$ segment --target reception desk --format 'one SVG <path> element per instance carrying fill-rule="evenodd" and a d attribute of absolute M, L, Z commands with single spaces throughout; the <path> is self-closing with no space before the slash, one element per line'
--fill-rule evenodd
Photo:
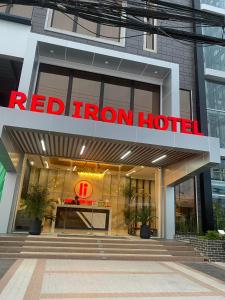
<path fill-rule="evenodd" d="M 110 230 L 111 218 L 111 208 L 101 207 L 95 207 L 79 205 L 57 205 L 56 210 L 56 218 L 54 224 L 54 229 L 76 229 L 83 230 L 81 229 L 92 230 L 99 230 L 106 231 Z"/>

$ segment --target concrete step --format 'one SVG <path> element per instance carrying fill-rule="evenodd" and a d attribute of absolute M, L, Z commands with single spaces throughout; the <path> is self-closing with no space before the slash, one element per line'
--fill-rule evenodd
<path fill-rule="evenodd" d="M 126 249 L 116 248 L 94 247 L 56 247 L 50 246 L 50 247 L 45 245 L 36 247 L 37 246 L 28 246 L 26 245 L 21 248 L 24 253 L 24 251 L 33 252 L 54 252 L 61 253 L 59 252 L 66 253 L 98 253 L 102 251 L 102 252 L 107 253 L 116 253 L 127 254 L 131 253 L 136 254 L 134 253 L 147 254 L 166 254 L 178 256 L 192 256 L 196 255 L 194 250 L 186 251 L 188 250 L 178 251 L 168 251 L 168 249 Z"/>
<path fill-rule="evenodd" d="M 53 259 L 81 259 L 86 260 L 90 259 L 105 260 L 115 260 L 150 261 L 172 261 L 189 262 L 187 261 L 194 262 L 202 262 L 205 260 L 201 257 L 191 256 L 181 256 L 159 255 L 143 255 L 123 254 L 125 255 L 119 254 L 107 254 L 85 253 L 80 254 L 56 253 L 41 252 L 33 253 L 28 252 L 16 253 L 0 253 L 0 258 L 12 258 L 16 259 L 20 258 Z"/>

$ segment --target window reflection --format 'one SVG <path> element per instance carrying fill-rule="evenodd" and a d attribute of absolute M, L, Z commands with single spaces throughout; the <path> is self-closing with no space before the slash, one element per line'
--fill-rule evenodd
<path fill-rule="evenodd" d="M 5 13 L 13 15 L 20 16 L 25 18 L 29 18 L 29 20 L 32 16 L 33 8 L 33 6 L 19 5 L 13 4 L 15 5 L 4 5 L 4 3 L 0 3 L 0 13 Z"/>
<path fill-rule="evenodd" d="M 138 116 L 139 112 L 146 112 L 151 113 L 155 115 L 159 115 L 160 113 L 160 97 L 159 88 L 148 84 L 141 83 L 137 83 L 135 84 L 134 93 L 134 124 L 137 125 L 138 121 Z M 146 117 L 147 119 L 147 115 L 146 113 Z"/>
<path fill-rule="evenodd" d="M 175 187 L 175 191 L 176 213 L 176 233 L 196 233 L 197 229 L 196 213 L 195 196 L 195 182 L 194 178 L 192 178 L 180 184 Z"/>
<path fill-rule="evenodd" d="M 61 29 L 70 32 L 74 32 L 83 35 L 94 37 L 104 38 L 107 40 L 112 40 L 118 42 L 120 42 L 120 35 L 121 31 L 120 28 L 119 28 L 112 26 L 108 26 L 98 23 L 93 22 L 82 18 L 81 17 L 71 16 L 71 20 L 61 12 L 54 11 L 52 16 L 51 27 Z"/>
<path fill-rule="evenodd" d="M 192 119 L 192 115 L 191 100 L 191 92 L 187 90 L 180 90 L 180 114 L 182 118 L 188 119 Z"/>

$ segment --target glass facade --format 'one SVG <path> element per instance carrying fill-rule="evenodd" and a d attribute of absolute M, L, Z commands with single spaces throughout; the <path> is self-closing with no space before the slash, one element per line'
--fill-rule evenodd
<path fill-rule="evenodd" d="M 62 13 L 57 11 L 53 11 L 52 19 L 51 22 L 51 26 L 52 28 L 56 28 L 62 30 L 79 34 L 83 36 L 88 36 L 92 37 L 101 38 L 108 40 L 119 42 L 120 42 L 121 36 L 121 29 L 117 27 L 102 25 L 104 24 L 95 23 L 82 18 L 76 16 L 68 15 L 68 16 Z"/>
<path fill-rule="evenodd" d="M 201 3 L 204 4 L 205 4 L 217 7 L 224 9 L 225 9 L 225 4 L 224 0 L 201 0 Z"/>
<path fill-rule="evenodd" d="M 99 162 L 65 159 L 57 157 L 46 157 L 32 156 L 33 164 L 27 163 L 24 180 L 23 181 L 22 194 L 18 204 L 15 226 L 15 231 L 28 231 L 31 219 L 26 216 L 23 198 L 25 197 L 27 191 L 30 192 L 33 186 L 39 186 L 48 190 L 47 200 L 51 202 L 51 206 L 43 220 L 44 232 L 84 232 L 92 233 L 101 232 L 105 234 L 127 235 L 128 233 L 134 235 L 138 234 L 141 225 L 137 218 L 138 214 L 144 207 L 148 209 L 151 217 L 149 224 L 154 235 L 158 234 L 158 200 L 156 190 L 159 183 L 155 181 L 155 171 L 151 168 L 145 168 L 135 167 L 139 169 L 139 174 L 130 175 L 129 173 L 134 167 L 132 166 L 109 164 Z M 47 161 L 48 165 L 44 162 Z"/>
<path fill-rule="evenodd" d="M 213 82 L 207 81 L 205 82 L 206 86 L 206 97 L 207 103 L 208 121 L 209 135 L 211 136 L 220 138 L 220 146 L 225 149 L 225 103 L 224 99 L 225 95 L 225 86 L 224 84 Z"/>
<path fill-rule="evenodd" d="M 195 182 L 195 178 L 191 178 L 191 179 L 185 181 L 175 187 L 175 192 L 176 214 L 176 233 L 179 234 L 196 233 L 197 231 L 197 226 L 196 207 L 196 203 Z"/>
<path fill-rule="evenodd" d="M 137 113 L 142 111 L 148 113 L 152 113 L 156 115 L 160 113 L 160 88 L 159 86 L 118 78 L 102 75 L 81 71 L 67 69 L 45 65 L 40 66 L 38 82 L 36 89 L 36 92 L 41 95 L 57 97 L 63 100 L 63 101 L 69 109 L 63 113 L 72 117 L 74 109 L 73 100 L 80 101 L 84 103 L 92 103 L 98 105 L 100 109 L 109 106 L 116 109 L 121 108 L 128 110 L 130 109 L 134 111 L 134 123 L 136 125 Z"/>
<path fill-rule="evenodd" d="M 0 202 L 1 200 L 3 189 L 4 183 L 6 174 L 6 170 L 5 169 L 1 163 L 0 161 Z"/>
<path fill-rule="evenodd" d="M 0 13 L 6 13 L 12 15 L 18 16 L 31 19 L 30 18 L 32 17 L 33 7 L 31 6 L 19 5 L 13 4 L 15 5 L 5 5 L 2 3 L 1 2 L 0 9 Z"/>
<path fill-rule="evenodd" d="M 225 162 L 223 159 L 218 167 L 211 169 L 212 187 L 213 206 L 214 212 L 214 220 L 216 229 L 225 229 Z"/>

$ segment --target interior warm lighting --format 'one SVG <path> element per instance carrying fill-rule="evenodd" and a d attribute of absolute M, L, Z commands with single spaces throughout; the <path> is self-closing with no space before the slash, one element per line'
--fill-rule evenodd
<path fill-rule="evenodd" d="M 30 161 L 30 165 L 33 166 L 34 165 L 34 161 Z"/>
<path fill-rule="evenodd" d="M 74 166 L 73 171 L 76 171 L 77 167 L 78 166 Z"/>
<path fill-rule="evenodd" d="M 81 149 L 80 154 L 81 156 L 83 154 L 86 146 L 84 144 Z"/>
<path fill-rule="evenodd" d="M 127 157 L 127 156 L 131 154 L 131 150 L 127 152 L 120 158 L 123 159 Z"/>
<path fill-rule="evenodd" d="M 126 176 L 130 176 L 132 174 L 136 172 L 136 170 L 134 170 L 126 174 Z"/>
<path fill-rule="evenodd" d="M 109 171 L 109 169 L 106 169 L 103 173 L 103 174 L 107 174 Z"/>
<path fill-rule="evenodd" d="M 91 177 L 102 178 L 104 175 L 104 173 L 98 173 L 84 172 L 78 172 L 79 177 L 80 176 Z"/>
<path fill-rule="evenodd" d="M 44 161 L 45 164 L 47 169 L 49 169 L 49 165 L 47 161 Z"/>
<path fill-rule="evenodd" d="M 152 163 L 155 163 L 167 157 L 167 155 L 164 155 L 152 161 Z"/>
<path fill-rule="evenodd" d="M 46 148 L 44 140 L 42 138 L 41 142 L 42 148 L 44 152 L 46 152 Z"/>

